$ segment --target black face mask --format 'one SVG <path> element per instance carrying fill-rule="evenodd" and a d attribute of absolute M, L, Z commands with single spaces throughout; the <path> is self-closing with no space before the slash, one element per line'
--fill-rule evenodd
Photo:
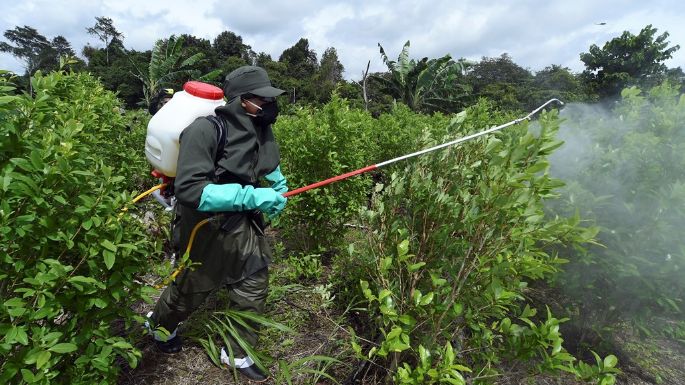
<path fill-rule="evenodd" d="M 255 124 L 262 126 L 267 126 L 271 124 L 275 123 L 279 111 L 276 100 L 262 105 L 260 111 L 252 118 Z"/>

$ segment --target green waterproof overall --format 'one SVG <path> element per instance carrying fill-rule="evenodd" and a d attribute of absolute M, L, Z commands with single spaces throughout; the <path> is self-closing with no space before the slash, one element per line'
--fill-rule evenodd
<path fill-rule="evenodd" d="M 264 235 L 262 214 L 258 212 L 232 212 L 210 213 L 197 211 L 203 187 L 209 184 L 237 183 L 257 185 L 259 179 L 278 166 L 279 154 L 269 127 L 266 133 L 256 130 L 247 116 L 242 113 L 235 101 L 217 109 L 217 115 L 224 118 L 228 124 L 224 154 L 217 162 L 216 157 L 218 145 L 216 127 L 205 118 L 198 119 L 181 133 L 177 174 L 174 186 L 177 199 L 173 224 L 173 242 L 177 252 L 183 253 L 187 246 L 191 232 L 197 223 L 209 217 L 214 218 L 197 231 L 190 254 L 191 261 L 200 265 L 183 271 L 163 292 L 157 303 L 151 318 L 154 325 L 163 327 L 172 332 L 198 308 L 212 291 L 224 286 L 228 290 L 231 309 L 252 311 L 260 314 L 264 312 L 268 288 L 268 266 L 272 257 L 272 251 Z M 240 329 L 241 336 L 254 347 L 258 336 L 252 331 Z M 238 358 L 244 351 L 232 340 L 232 349 Z"/>

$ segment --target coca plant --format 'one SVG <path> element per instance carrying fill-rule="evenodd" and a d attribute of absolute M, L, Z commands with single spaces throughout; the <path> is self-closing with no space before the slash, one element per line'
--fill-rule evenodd
<path fill-rule="evenodd" d="M 291 189 L 297 188 L 417 150 L 421 131 L 427 128 L 437 130 L 446 126 L 450 119 L 439 116 L 433 117 L 414 113 L 402 105 L 395 106 L 392 111 L 375 119 L 368 112 L 350 107 L 347 101 L 334 94 L 331 101 L 321 108 L 306 107 L 294 110 L 292 114 L 280 116 L 274 130 L 280 147 L 283 170 Z M 355 218 L 360 208 L 367 205 L 373 179 L 381 178 L 381 174 L 364 174 L 289 198 L 288 207 L 281 217 L 280 232 L 289 246 L 308 253 L 330 250 L 342 244 L 345 232 L 344 225 Z"/>
<path fill-rule="evenodd" d="M 543 211 L 543 201 L 555 198 L 562 181 L 549 177 L 547 156 L 562 144 L 555 137 L 559 124 L 556 111 L 542 114 L 535 130 L 524 124 L 513 126 L 499 133 L 411 161 L 402 168 L 397 168 L 386 186 L 378 186 L 372 208 L 365 212 L 366 241 L 350 249 L 351 256 L 339 265 L 340 281 L 361 284 L 361 295 L 366 301 L 372 328 L 365 337 L 375 344 L 363 344 L 355 338 L 353 345 L 359 356 L 384 366 L 397 384 L 468 383 L 488 383 L 512 366 L 522 364 L 537 370 L 563 370 L 576 373 L 575 358 L 564 350 L 558 324 L 566 320 L 555 318 L 549 311 L 542 318 L 525 301 L 530 281 L 550 278 L 566 260 L 556 251 L 558 245 L 577 246 L 592 241 L 596 229 L 580 227 L 578 218 L 549 217 Z M 476 131 L 510 118 L 493 112 L 482 102 L 454 118 L 449 138 L 425 136 L 425 147 Z M 597 373 L 597 377 L 606 376 L 606 385 L 612 382 L 615 369 L 611 366 Z"/>
<path fill-rule="evenodd" d="M 570 298 L 570 303 L 579 308 L 584 327 L 594 329 L 599 337 L 609 336 L 608 330 L 617 330 L 627 321 L 644 334 L 664 333 L 673 338 L 685 342 L 684 321 L 685 281 L 683 271 L 685 264 L 685 248 L 682 241 L 683 218 L 685 203 L 685 132 L 682 127 L 685 116 L 685 95 L 673 86 L 666 83 L 646 91 L 633 87 L 623 90 L 621 99 L 609 110 L 593 106 L 574 106 L 568 110 L 564 130 L 571 139 L 568 146 L 562 147 L 551 172 L 570 181 L 563 192 L 563 199 L 550 206 L 550 211 L 564 215 L 577 211 L 585 218 L 594 222 L 601 230 L 597 238 L 602 247 L 592 247 L 588 252 L 574 257 L 559 281 L 559 286 Z M 681 330 L 673 328 L 679 322 Z"/>
<path fill-rule="evenodd" d="M 130 176 L 136 173 L 146 173 L 148 169 L 138 169 L 142 163 L 130 160 L 141 150 L 126 147 L 120 138 L 129 135 L 115 95 L 105 90 L 98 81 L 88 74 L 55 72 L 48 75 L 37 74 L 32 78 L 34 94 L 15 95 L 13 86 L 5 79 L 0 87 L 0 236 L 0 382 L 41 384 L 56 383 L 72 384 L 115 383 L 119 365 L 114 363 L 121 358 L 134 367 L 140 357 L 125 330 L 133 325 L 136 316 L 131 309 L 133 304 L 146 297 L 146 289 L 135 276 L 146 269 L 148 259 L 157 246 L 150 242 L 141 223 L 132 216 L 121 211 L 131 199 Z"/>

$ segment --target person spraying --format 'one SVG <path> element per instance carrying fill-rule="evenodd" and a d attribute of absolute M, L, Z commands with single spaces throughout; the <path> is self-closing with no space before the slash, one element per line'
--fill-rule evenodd
<path fill-rule="evenodd" d="M 173 188 L 176 200 L 173 223 L 173 242 L 175 250 L 185 250 L 190 240 L 192 231 L 199 222 L 213 218 L 197 230 L 190 257 L 197 267 L 193 269 L 184 269 L 164 290 L 149 318 L 148 326 L 156 331 L 152 334 L 159 349 L 169 354 L 182 350 L 182 341 L 177 329 L 179 324 L 201 305 L 213 290 L 223 287 L 227 288 L 231 309 L 264 313 L 268 286 L 268 267 L 273 253 L 264 234 L 265 223 L 262 213 L 274 218 L 284 209 L 287 199 L 282 195 L 288 191 L 287 182 L 281 171 L 279 149 L 272 131 L 272 124 L 277 120 L 278 108 L 275 97 L 285 91 L 273 87 L 265 69 L 253 66 L 243 66 L 226 75 L 224 88 L 227 103 L 215 109 L 216 116 L 198 118 L 181 132 Z M 265 381 L 267 377 L 237 343 L 232 341 L 233 360 L 222 348 L 222 361 L 254 381 Z M 254 331 L 240 328 L 241 337 L 254 346 L 258 340 Z M 217 126 L 225 136 L 222 141 L 217 139 Z M 260 187 L 260 182 L 265 182 L 270 187 Z M 158 333 L 164 329 L 170 334 Z"/>

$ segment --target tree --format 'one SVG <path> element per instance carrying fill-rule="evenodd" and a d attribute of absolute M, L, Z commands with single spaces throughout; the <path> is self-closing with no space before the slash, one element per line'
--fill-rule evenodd
<path fill-rule="evenodd" d="M 469 82 L 473 87 L 473 92 L 478 95 L 483 88 L 490 84 L 497 83 L 507 83 L 513 85 L 521 85 L 532 80 L 532 74 L 528 70 L 517 65 L 507 53 L 503 53 L 500 57 L 493 58 L 483 57 L 480 62 L 473 65 L 468 72 L 468 78 Z"/>
<path fill-rule="evenodd" d="M 318 66 L 317 56 L 315 52 L 309 48 L 309 43 L 307 39 L 301 38 L 295 45 L 283 51 L 278 61 L 286 64 L 288 68 L 287 71 L 287 75 L 299 80 L 303 80 L 311 78 L 317 70 Z"/>
<path fill-rule="evenodd" d="M 462 86 L 457 82 L 468 64 L 464 61 L 454 62 L 449 54 L 437 59 L 429 59 L 425 57 L 420 60 L 409 59 L 409 53 L 410 41 L 406 41 L 396 61 L 389 60 L 382 46 L 378 44 L 383 62 L 388 67 L 389 73 L 380 75 L 372 75 L 375 81 L 381 84 L 383 92 L 406 104 L 414 111 L 425 110 L 444 110 L 446 104 L 451 104 L 463 90 Z"/>
<path fill-rule="evenodd" d="M 219 60 L 219 54 L 212 46 L 210 40 L 187 34 L 183 34 L 178 37 L 183 39 L 183 47 L 185 55 L 189 57 L 198 53 L 203 53 L 203 59 L 198 61 L 193 67 L 202 73 L 207 73 L 222 66 L 223 63 Z"/>
<path fill-rule="evenodd" d="M 554 64 L 546 67 L 544 69 L 537 72 L 534 77 L 535 83 L 542 88 L 569 91 L 575 90 L 579 87 L 578 80 L 571 72 L 569 68 Z"/>
<path fill-rule="evenodd" d="M 533 76 L 528 70 L 514 63 L 510 55 L 504 53 L 500 57 L 492 58 L 484 57 L 469 69 L 466 79 L 472 89 L 472 102 L 481 97 L 485 97 L 491 100 L 501 108 L 515 110 L 526 110 L 538 101 L 531 99 L 533 92 Z"/>
<path fill-rule="evenodd" d="M 332 47 L 328 47 L 323 53 L 320 64 L 312 83 L 313 88 L 313 93 L 317 101 L 321 103 L 326 103 L 330 98 L 334 88 L 343 80 L 343 75 L 344 67 L 339 61 L 336 49 Z"/>
<path fill-rule="evenodd" d="M 4 37 L 15 45 L 11 45 L 5 42 L 0 42 L 0 51 L 9 53 L 18 58 L 24 61 L 24 66 L 27 76 L 31 76 L 39 69 L 45 69 L 48 63 L 54 60 L 54 50 L 49 40 L 35 29 L 26 25 L 22 27 L 17 26 L 12 30 L 5 30 Z"/>
<path fill-rule="evenodd" d="M 219 61 L 223 61 L 230 57 L 238 57 L 247 60 L 249 55 L 248 54 L 249 46 L 243 43 L 242 37 L 230 31 L 224 31 L 215 38 L 213 43 L 213 47 L 216 52 L 217 58 Z"/>
<path fill-rule="evenodd" d="M 254 64 L 255 66 L 266 67 L 267 64 L 273 61 L 272 57 L 268 54 L 263 52 L 261 52 L 256 55 Z"/>
<path fill-rule="evenodd" d="M 571 72 L 569 68 L 558 65 L 551 65 L 536 73 L 534 77 L 534 82 L 537 94 L 542 96 L 543 99 L 558 98 L 566 102 L 577 101 L 587 101 L 588 97 L 585 92 L 580 78 Z"/>
<path fill-rule="evenodd" d="M 328 47 L 324 52 L 322 56 L 318 72 L 323 80 L 325 80 L 335 84 L 339 82 L 343 79 L 344 66 L 339 61 L 336 49 L 333 47 Z"/>
<path fill-rule="evenodd" d="M 126 50 L 123 46 L 119 49 L 111 50 L 108 60 L 105 48 L 97 48 L 87 44 L 82 50 L 82 54 L 86 59 L 86 70 L 98 78 L 106 89 L 117 92 L 119 98 L 123 100 L 127 108 L 136 108 L 140 107 L 140 101 L 144 99 L 144 94 L 138 78 L 132 74 L 138 73 L 138 68 L 145 68 L 150 61 L 151 53 L 150 49 L 146 51 Z M 110 44 L 110 49 L 114 46 Z"/>
<path fill-rule="evenodd" d="M 60 57 L 66 57 L 64 56 L 72 57 L 76 55 L 70 44 L 63 36 L 59 35 L 54 38 L 53 39 L 51 44 L 54 49 L 56 54 Z"/>
<path fill-rule="evenodd" d="M 63 57 L 75 58 L 75 54 L 69 42 L 61 35 L 56 37 L 51 41 L 41 34 L 34 28 L 27 26 L 17 27 L 12 30 L 5 31 L 4 36 L 15 45 L 11 45 L 5 42 L 0 42 L 0 51 L 7 52 L 24 61 L 25 65 L 27 81 L 30 93 L 32 89 L 30 79 L 37 70 L 41 70 L 46 72 L 56 70 L 60 65 L 60 58 Z M 77 67 L 82 64 L 80 61 L 76 60 Z M 68 62 L 70 66 L 74 60 Z"/>
<path fill-rule="evenodd" d="M 81 71 L 84 67 L 84 62 L 76 56 L 75 52 L 66 38 L 60 35 L 59 35 L 52 39 L 51 45 L 54 51 L 55 61 L 55 68 L 57 68 L 61 59 L 68 58 L 68 67 L 76 71 Z"/>
<path fill-rule="evenodd" d="M 672 84 L 679 88 L 680 93 L 685 93 L 685 74 L 680 66 L 675 68 L 669 69 L 666 72 L 666 79 Z"/>
<path fill-rule="evenodd" d="M 101 17 L 96 17 L 96 23 L 93 27 L 89 27 L 86 29 L 89 34 L 94 35 L 105 44 L 106 60 L 107 64 L 109 64 L 109 50 L 110 46 L 113 42 L 117 42 L 121 44 L 121 40 L 123 39 L 123 34 L 121 33 L 114 27 L 112 19 L 103 16 Z"/>
<path fill-rule="evenodd" d="M 669 48 L 668 31 L 656 37 L 657 29 L 650 24 L 641 30 L 637 36 L 625 30 L 622 35 L 609 41 L 601 48 L 594 44 L 590 47 L 588 52 L 580 53 L 580 58 L 585 65 L 586 69 L 583 73 L 584 78 L 590 88 L 602 97 L 609 97 L 618 96 L 623 88 L 634 85 L 648 88 L 661 82 L 666 75 L 667 67 L 662 63 L 669 58 L 679 49 L 679 44 Z"/>

